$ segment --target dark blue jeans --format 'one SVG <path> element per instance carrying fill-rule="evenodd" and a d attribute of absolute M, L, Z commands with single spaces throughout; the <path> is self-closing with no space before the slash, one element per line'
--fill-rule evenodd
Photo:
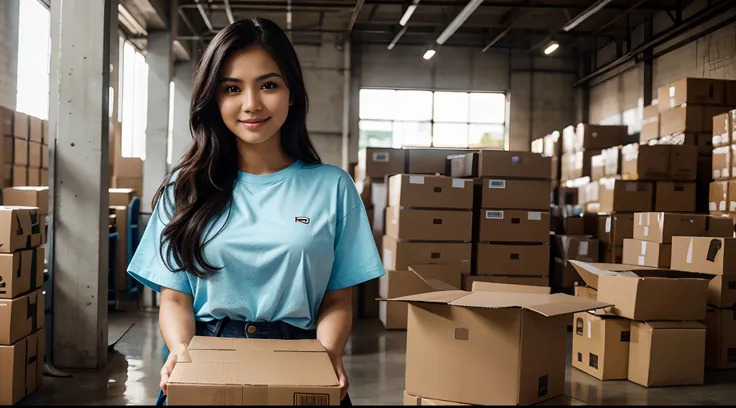
<path fill-rule="evenodd" d="M 283 322 L 247 322 L 225 319 L 219 325 L 219 334 L 218 331 L 218 325 L 219 321 L 205 322 L 196 322 L 196 336 L 215 336 L 229 338 L 243 338 L 276 339 L 293 340 L 316 339 L 316 330 L 305 330 L 288 324 Z M 166 405 L 166 395 L 160 390 L 156 405 L 160 406 Z M 341 402 L 341 406 L 352 406 L 350 398 L 346 394 L 346 398 Z M 164 360 L 168 357 L 168 350 L 165 349 Z"/>

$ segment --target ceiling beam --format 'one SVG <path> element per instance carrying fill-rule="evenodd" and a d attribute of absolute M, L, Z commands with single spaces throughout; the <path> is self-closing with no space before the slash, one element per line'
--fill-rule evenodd
<path fill-rule="evenodd" d="M 575 2 L 567 0 L 563 3 L 555 0 L 549 0 L 543 3 L 537 2 L 530 4 L 516 3 L 505 1 L 487 1 L 480 5 L 481 8 L 501 7 L 506 8 L 558 9 L 565 9 L 586 8 L 590 2 Z M 335 2 L 298 0 L 290 2 L 292 6 L 311 7 L 327 9 L 340 8 L 344 9 L 349 8 L 354 8 L 355 4 L 351 2 Z M 287 7 L 287 1 L 280 0 L 272 1 L 257 0 L 231 5 L 233 10 L 245 7 L 262 6 Z M 447 0 L 422 0 L 422 7 L 454 7 L 463 2 Z M 365 0 L 365 4 L 372 5 L 390 5 L 401 6 L 405 5 L 405 0 Z M 671 5 L 662 5 L 660 2 L 639 8 L 643 10 L 656 10 L 661 11 L 670 10 L 675 11 L 677 6 Z M 611 4 L 605 8 L 615 10 L 625 10 L 629 8 L 633 2 L 630 1 L 625 4 Z M 210 6 L 212 10 L 224 10 L 224 3 L 213 2 Z M 184 5 L 185 9 L 193 5 Z"/>

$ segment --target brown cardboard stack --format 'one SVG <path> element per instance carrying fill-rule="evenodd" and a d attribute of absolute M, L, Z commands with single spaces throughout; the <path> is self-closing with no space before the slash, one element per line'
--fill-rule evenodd
<path fill-rule="evenodd" d="M 394 302 L 405 302 L 409 303 L 408 316 L 405 392 L 410 400 L 435 400 L 442 405 L 470 404 L 475 405 L 522 405 L 538 403 L 565 394 L 566 327 L 571 313 L 605 307 L 606 303 L 559 294 L 539 293 L 550 289 L 525 286 L 503 289 L 506 285 L 494 284 L 468 291 L 446 291 L 426 293 L 390 299 Z"/>
<path fill-rule="evenodd" d="M 399 174 L 388 178 L 388 206 L 386 210 L 386 221 L 382 247 L 382 260 L 387 273 L 379 279 L 379 296 L 385 298 L 397 297 L 426 291 L 426 285 L 419 279 L 423 273 L 444 281 L 454 287 L 459 288 L 461 274 L 470 270 L 472 229 L 473 179 L 459 179 L 443 176 Z M 387 329 L 406 329 L 406 305 L 381 302 L 379 306 L 379 318 Z"/>
<path fill-rule="evenodd" d="M 673 237 L 671 268 L 686 271 L 708 274 L 712 276 L 708 286 L 707 297 L 708 308 L 704 319 L 706 326 L 706 366 L 715 369 L 736 368 L 736 361 L 733 356 L 736 343 L 736 238 L 690 237 Z"/>
<path fill-rule="evenodd" d="M 713 130 L 712 177 L 714 181 L 710 182 L 708 208 L 711 214 L 728 214 L 736 212 L 736 180 L 736 160 L 736 140 L 734 136 L 736 128 L 736 109 L 727 113 L 715 116 L 713 120 Z"/>
<path fill-rule="evenodd" d="M 607 215 L 599 215 L 597 220 L 598 224 L 597 232 L 597 236 L 600 242 L 600 261 L 606 263 L 622 263 L 623 258 L 623 249 L 625 240 L 633 237 L 634 214 L 618 213 Z"/>
<path fill-rule="evenodd" d="M 473 281 L 494 282 L 541 286 L 549 286 L 550 234 L 550 189 L 551 159 L 532 152 L 495 151 L 483 150 L 479 152 L 478 172 L 480 187 L 480 204 L 477 208 L 477 234 L 474 246 L 474 276 L 466 277 L 463 288 L 468 290 Z"/>
<path fill-rule="evenodd" d="M 626 378 L 630 381 L 643 386 L 699 385 L 704 383 L 706 330 L 701 321 L 705 320 L 709 281 L 708 276 L 670 270 L 615 264 L 599 264 L 571 261 L 589 287 L 595 290 L 594 294 L 598 301 L 613 305 L 611 308 L 591 314 L 575 314 L 573 341 L 573 366 L 601 380 Z M 577 294 L 593 295 L 592 291 L 581 291 Z M 628 360 L 621 359 L 627 355 Z"/>
<path fill-rule="evenodd" d="M 592 177 L 591 157 L 601 154 L 603 149 L 628 143 L 627 126 L 613 126 L 593 125 L 580 123 L 576 126 L 568 126 L 563 131 L 561 178 L 563 182 L 585 177 Z"/>
<path fill-rule="evenodd" d="M 39 247 L 41 240 L 38 212 L 36 208 L 0 206 L 0 363 L 0 405 L 13 405 L 32 392 L 41 385 L 43 374 L 45 343 L 45 335 L 43 330 L 44 316 L 44 299 L 42 287 L 44 282 L 44 249 Z"/>
<path fill-rule="evenodd" d="M 551 271 L 551 286 L 555 288 L 568 289 L 584 283 L 579 275 L 568 261 L 571 260 L 577 260 L 589 262 L 597 262 L 599 259 L 599 241 L 587 235 L 556 235 L 553 247 L 554 254 L 553 259 L 553 268 Z"/>

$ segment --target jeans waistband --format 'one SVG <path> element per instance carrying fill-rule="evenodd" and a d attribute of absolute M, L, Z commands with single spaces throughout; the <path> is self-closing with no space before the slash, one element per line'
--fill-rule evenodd
<path fill-rule="evenodd" d="M 208 322 L 197 322 L 196 327 L 196 331 L 198 335 L 211 336 L 217 335 L 218 325 L 221 325 L 219 334 L 221 337 L 236 338 L 254 338 L 277 339 L 316 339 L 316 330 L 305 330 L 281 321 L 269 322 L 259 322 L 241 321 L 229 319 L 215 320 Z"/>

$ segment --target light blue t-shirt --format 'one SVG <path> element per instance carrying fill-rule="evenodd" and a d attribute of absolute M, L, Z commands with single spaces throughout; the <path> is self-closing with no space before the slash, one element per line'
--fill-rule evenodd
<path fill-rule="evenodd" d="M 207 262 L 216 267 L 225 267 L 206 280 L 184 272 L 171 272 L 161 258 L 167 251 L 159 252 L 161 234 L 172 210 L 164 211 L 162 198 L 155 208 L 127 271 L 130 275 L 155 291 L 160 291 L 162 286 L 193 295 L 195 320 L 206 321 L 228 317 L 235 320 L 254 321 L 282 321 L 304 329 L 315 329 L 320 305 L 325 292 L 350 287 L 378 277 L 384 274 L 363 203 L 349 175 L 340 168 L 325 164 L 307 164 L 297 161 L 286 168 L 273 174 L 255 175 L 240 171 L 233 192 L 232 210 L 223 230 L 205 246 L 204 252 Z M 227 218 L 227 211 L 212 222 L 207 235 L 208 240 L 223 227 Z M 173 204 L 173 187 L 169 187 L 167 204 Z"/>

